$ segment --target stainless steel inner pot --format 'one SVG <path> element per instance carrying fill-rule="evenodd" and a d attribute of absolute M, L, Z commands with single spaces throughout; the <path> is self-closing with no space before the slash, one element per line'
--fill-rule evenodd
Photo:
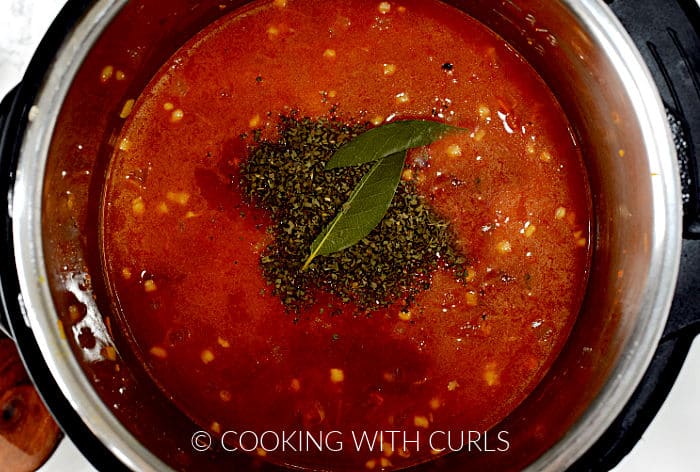
<path fill-rule="evenodd" d="M 605 4 L 592 0 L 457 0 L 448 2 L 464 10 L 502 36 L 537 69 L 559 99 L 574 126 L 572 134 L 581 147 L 590 178 L 594 207 L 594 254 L 587 294 L 573 333 L 551 371 L 529 398 L 497 428 L 511 431 L 509 454 L 468 457 L 458 454 L 436 464 L 422 466 L 424 470 L 453 469 L 457 464 L 494 469 L 562 470 L 574 462 L 599 437 L 627 401 L 649 363 L 666 320 L 677 275 L 681 242 L 681 202 L 674 148 L 657 90 L 634 45 Z M 53 61 L 48 65 L 21 144 L 11 208 L 14 247 L 25 323 L 31 328 L 44 360 L 62 392 L 90 430 L 124 465 L 137 470 L 162 470 L 216 463 L 219 457 L 189 459 L 191 430 L 177 430 L 176 412 L 161 404 L 163 399 L 142 383 L 126 352 L 118 352 L 119 374 L 104 369 L 105 347 L 113 345 L 112 335 L 103 320 L 110 307 L 99 287 L 99 256 L 88 251 L 95 223 L 92 213 L 119 123 L 115 119 L 123 101 L 138 94 L 160 64 L 194 32 L 243 2 L 215 0 L 192 1 L 98 0 L 68 33 Z M 99 72 L 84 64 L 122 64 L 127 77 L 109 91 L 98 85 Z M 69 303 L 85 305 L 86 318 L 69 329 L 61 329 Z M 120 422 L 139 409 L 143 426 L 127 428 Z M 95 341 L 87 344 L 79 338 L 87 331 Z M 119 394 L 125 402 L 110 402 Z"/>

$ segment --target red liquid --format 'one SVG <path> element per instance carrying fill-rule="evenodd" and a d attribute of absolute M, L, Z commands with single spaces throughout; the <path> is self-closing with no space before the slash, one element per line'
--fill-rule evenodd
<path fill-rule="evenodd" d="M 528 394 L 547 371 L 570 331 L 583 294 L 589 260 L 589 195 L 580 154 L 572 140 L 567 119 L 546 84 L 503 40 L 469 17 L 436 1 L 406 1 L 382 14 L 378 2 L 358 1 L 330 2 L 289 0 L 284 8 L 263 2 L 225 17 L 193 38 L 162 68 L 136 102 L 125 125 L 104 192 L 102 241 L 108 279 L 120 311 L 119 320 L 151 375 L 176 404 L 204 428 L 217 434 L 227 431 L 324 432 L 341 431 L 342 451 L 267 451 L 266 458 L 280 463 L 341 468 L 401 467 L 435 457 L 428 440 L 432 431 L 484 431 L 508 415 Z M 431 288 L 419 295 L 409 317 L 394 308 L 359 317 L 331 295 L 326 302 L 343 311 L 339 316 L 308 310 L 296 324 L 263 278 L 258 259 L 269 240 L 265 211 L 250 207 L 235 183 L 247 149 L 238 135 L 264 125 L 264 136 L 274 137 L 277 115 L 295 109 L 312 118 L 326 115 L 334 104 L 341 116 L 387 119 L 430 118 L 467 128 L 472 132 L 452 135 L 430 147 L 428 168 L 412 170 L 419 189 L 437 212 L 449 221 L 474 269 L 466 288 L 447 273 L 433 273 Z M 396 430 L 421 439 L 419 446 L 397 442 L 392 453 L 357 451 L 351 432 Z M 446 446 L 443 435 L 433 445 Z"/>

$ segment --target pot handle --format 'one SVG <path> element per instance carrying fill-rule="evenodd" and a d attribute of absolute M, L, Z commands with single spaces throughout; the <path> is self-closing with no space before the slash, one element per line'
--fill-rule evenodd
<path fill-rule="evenodd" d="M 13 163 L 14 157 L 14 144 L 10 131 L 11 111 L 17 95 L 18 87 L 14 87 L 0 102 L 0 259 L 5 261 L 0 269 L 0 300 L 2 307 L 0 311 L 0 333 L 12 338 L 9 322 L 10 307 L 14 305 L 18 295 L 16 275 L 13 271 L 15 267 L 12 240 L 12 225 L 10 213 L 10 202 L 11 198 L 10 191 L 14 177 Z"/>

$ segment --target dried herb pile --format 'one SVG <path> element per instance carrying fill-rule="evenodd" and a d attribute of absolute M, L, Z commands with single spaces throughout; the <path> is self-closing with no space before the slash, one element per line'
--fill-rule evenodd
<path fill-rule="evenodd" d="M 318 289 L 336 294 L 345 302 L 351 302 L 364 310 L 387 306 L 399 300 L 409 304 L 418 291 L 428 288 L 430 275 L 441 263 L 462 271 L 465 260 L 451 244 L 452 236 L 448 225 L 437 216 L 417 193 L 412 181 L 401 181 L 384 219 L 370 234 L 358 243 L 337 253 L 316 257 L 306 270 L 301 270 L 315 237 L 340 209 L 371 164 L 325 170 L 325 164 L 340 146 L 368 129 L 368 124 L 347 124 L 331 119 L 313 120 L 292 115 L 280 117 L 278 141 L 256 140 L 249 150 L 249 158 L 242 167 L 242 177 L 245 191 L 253 204 L 268 211 L 275 223 L 273 227 L 274 241 L 263 253 L 260 260 L 264 276 L 288 309 L 298 311 L 312 304 Z"/>

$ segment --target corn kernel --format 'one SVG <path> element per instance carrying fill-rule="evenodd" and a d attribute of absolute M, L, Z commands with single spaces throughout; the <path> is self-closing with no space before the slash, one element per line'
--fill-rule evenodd
<path fill-rule="evenodd" d="M 114 69 L 112 65 L 107 65 L 101 70 L 100 75 L 100 80 L 102 83 L 106 83 L 111 78 L 112 78 L 114 71 Z"/>
<path fill-rule="evenodd" d="M 376 468 L 377 462 L 375 459 L 371 459 L 367 461 L 366 460 L 365 466 L 368 470 L 372 470 Z"/>
<path fill-rule="evenodd" d="M 497 250 L 500 254 L 504 254 L 512 252 L 512 248 L 510 242 L 508 241 L 502 241 L 497 244 L 496 248 Z"/>
<path fill-rule="evenodd" d="M 480 118 L 483 120 L 484 119 L 490 118 L 491 114 L 490 108 L 488 106 L 484 105 L 480 105 L 478 109 L 478 113 Z"/>
<path fill-rule="evenodd" d="M 174 104 L 170 102 L 165 102 L 167 103 L 164 103 L 163 107 L 165 111 L 170 111 L 174 110 Z"/>
<path fill-rule="evenodd" d="M 144 290 L 147 293 L 151 293 L 156 291 L 157 287 L 155 281 L 151 279 L 147 279 L 149 280 L 145 280 L 143 284 Z"/>
<path fill-rule="evenodd" d="M 402 173 L 402 180 L 407 181 L 411 181 L 413 177 L 413 173 L 412 169 L 405 169 Z"/>
<path fill-rule="evenodd" d="M 478 304 L 478 296 L 476 292 L 472 291 L 468 291 L 466 294 L 466 302 L 468 306 L 477 306 Z"/>
<path fill-rule="evenodd" d="M 267 451 L 264 449 L 259 447 L 259 448 L 256 449 L 256 454 L 261 457 L 263 457 L 267 456 Z"/>
<path fill-rule="evenodd" d="M 274 6 L 279 8 L 283 8 L 287 6 L 287 0 L 274 0 L 273 4 Z"/>
<path fill-rule="evenodd" d="M 66 336 L 64 327 L 62 322 L 59 318 L 57 321 L 57 328 L 61 339 L 65 340 L 67 339 Z"/>
<path fill-rule="evenodd" d="M 394 64 L 390 64 L 387 63 L 383 64 L 383 74 L 386 76 L 391 76 L 395 74 L 396 70 L 396 65 Z"/>
<path fill-rule="evenodd" d="M 405 13 L 406 11 L 406 7 L 404 6 L 399 6 L 397 9 L 398 12 L 401 13 Z"/>
<path fill-rule="evenodd" d="M 122 138 L 124 139 L 121 139 L 118 148 L 122 151 L 127 151 L 130 149 L 131 145 L 130 141 L 126 138 Z"/>
<path fill-rule="evenodd" d="M 436 397 L 434 397 L 430 400 L 429 404 L 431 409 L 435 410 L 439 409 L 442 405 L 442 403 L 440 399 Z"/>
<path fill-rule="evenodd" d="M 393 453 L 392 445 L 390 443 L 384 442 L 382 445 L 382 452 L 385 457 L 389 457 L 394 454 Z"/>
<path fill-rule="evenodd" d="M 380 460 L 380 464 L 382 468 L 387 468 L 392 466 L 392 465 L 391 461 L 387 458 L 386 457 L 382 457 Z"/>
<path fill-rule="evenodd" d="M 295 378 L 293 378 L 290 383 L 290 389 L 295 392 L 299 392 L 301 388 L 301 384 L 299 379 Z"/>
<path fill-rule="evenodd" d="M 174 192 L 170 191 L 166 193 L 166 198 L 171 201 L 180 205 L 186 205 L 189 200 L 190 196 L 187 192 Z"/>
<path fill-rule="evenodd" d="M 566 216 L 566 209 L 563 207 L 558 207 L 555 212 L 555 219 L 561 220 L 562 219 Z"/>
<path fill-rule="evenodd" d="M 427 417 L 423 416 L 415 416 L 414 419 L 414 426 L 422 428 L 428 428 L 429 426 L 429 421 Z"/>
<path fill-rule="evenodd" d="M 68 312 L 72 323 L 77 323 L 75 322 L 79 321 L 82 316 L 82 315 L 79 309 L 76 305 L 70 305 L 68 308 Z"/>
<path fill-rule="evenodd" d="M 182 109 L 175 109 L 172 113 L 170 118 L 171 122 L 175 123 L 180 121 L 184 118 L 184 113 Z"/>
<path fill-rule="evenodd" d="M 411 320 L 412 316 L 410 311 L 406 310 L 407 311 L 403 311 L 399 312 L 398 316 L 401 321 L 403 321 L 407 322 Z"/>
<path fill-rule="evenodd" d="M 551 162 L 552 158 L 551 153 L 545 150 L 540 153 L 540 161 L 545 162 Z"/>
<path fill-rule="evenodd" d="M 456 390 L 459 386 L 459 383 L 455 380 L 453 380 L 449 382 L 447 387 L 448 391 L 452 391 Z"/>
<path fill-rule="evenodd" d="M 530 224 L 525 228 L 523 233 L 525 237 L 529 238 L 534 234 L 536 230 L 536 226 L 531 224 Z"/>
<path fill-rule="evenodd" d="M 200 357 L 201 361 L 205 364 L 208 364 L 212 362 L 215 358 L 215 357 L 212 351 L 208 349 L 206 349 L 201 352 Z"/>
<path fill-rule="evenodd" d="M 337 96 L 337 92 L 334 90 L 330 90 L 329 92 L 328 90 L 327 96 L 330 98 L 335 98 Z"/>
<path fill-rule="evenodd" d="M 218 344 L 222 347 L 225 348 L 229 348 L 230 346 L 230 345 L 229 341 L 221 337 L 218 337 L 217 340 Z"/>
<path fill-rule="evenodd" d="M 471 266 L 466 268 L 466 272 L 465 281 L 467 282 L 473 282 L 476 276 L 476 270 L 472 267 Z"/>
<path fill-rule="evenodd" d="M 272 26 L 267 29 L 268 40 L 269 39 L 271 40 L 275 38 L 279 35 L 279 30 L 277 27 L 273 26 Z"/>
<path fill-rule="evenodd" d="M 132 274 L 131 270 L 128 268 L 123 268 L 121 274 L 122 272 L 122 276 L 125 280 L 129 280 L 131 278 Z"/>
<path fill-rule="evenodd" d="M 624 157 L 625 155 L 625 150 L 623 149 L 619 149 L 618 152 L 619 157 Z"/>
<path fill-rule="evenodd" d="M 113 362 L 117 360 L 117 353 L 114 347 L 110 345 L 109 345 L 102 347 L 101 353 L 102 355 L 105 359 Z"/>
<path fill-rule="evenodd" d="M 132 200 L 132 211 L 136 216 L 140 216 L 144 214 L 145 210 L 145 204 L 142 198 L 143 197 L 138 197 Z"/>
<path fill-rule="evenodd" d="M 217 434 L 219 434 L 221 431 L 221 427 L 219 423 L 217 422 L 213 422 L 210 427 L 211 431 Z"/>
<path fill-rule="evenodd" d="M 130 114 L 133 108 L 135 101 L 134 99 L 128 99 L 124 104 L 119 116 L 123 119 L 127 118 Z"/>
<path fill-rule="evenodd" d="M 378 115 L 373 118 L 370 121 L 373 125 L 378 126 L 384 121 L 384 117 Z"/>
<path fill-rule="evenodd" d="M 486 132 L 484 129 L 480 129 L 473 133 L 473 139 L 478 142 L 482 140 L 485 136 Z"/>
<path fill-rule="evenodd" d="M 587 244 L 587 239 L 585 238 L 579 238 L 576 243 L 578 247 L 585 247 Z"/>
<path fill-rule="evenodd" d="M 404 104 L 409 102 L 410 100 L 409 94 L 405 92 L 401 92 L 395 96 L 395 100 L 397 104 Z"/>
<path fill-rule="evenodd" d="M 167 351 L 162 347 L 158 346 L 154 346 L 150 348 L 149 353 L 153 356 L 160 359 L 163 359 L 167 358 Z"/>
<path fill-rule="evenodd" d="M 249 126 L 250 128 L 254 128 L 258 127 L 261 123 L 261 119 L 259 114 L 255 114 L 249 121 Z"/>
<path fill-rule="evenodd" d="M 526 152 L 529 154 L 534 154 L 535 152 L 535 147 L 533 143 L 527 143 L 525 147 Z"/>
<path fill-rule="evenodd" d="M 126 77 L 125 73 L 123 71 L 119 70 L 117 70 L 115 74 L 115 79 L 118 81 L 123 81 Z"/>
<path fill-rule="evenodd" d="M 462 150 L 460 146 L 456 144 L 451 144 L 451 145 L 447 147 L 446 152 L 448 156 L 454 158 L 462 156 Z"/>
<path fill-rule="evenodd" d="M 331 382 L 336 383 L 340 383 L 344 381 L 344 371 L 341 369 L 335 368 L 331 368 L 330 371 L 330 378 Z"/>
<path fill-rule="evenodd" d="M 169 212 L 169 208 L 168 208 L 166 203 L 164 202 L 160 202 L 157 207 L 157 211 L 162 214 L 165 214 Z"/>
<path fill-rule="evenodd" d="M 333 49 L 326 49 L 323 54 L 323 58 L 324 57 L 327 59 L 335 59 L 336 57 L 336 51 Z"/>
<path fill-rule="evenodd" d="M 220 399 L 224 402 L 230 402 L 232 398 L 232 397 L 231 393 L 227 390 L 221 390 L 219 393 L 219 395 Z"/>
<path fill-rule="evenodd" d="M 484 379 L 488 386 L 492 386 L 498 383 L 499 376 L 496 370 L 496 364 L 491 362 L 491 363 L 486 364 L 484 371 Z"/>
<path fill-rule="evenodd" d="M 385 1 L 378 4 L 378 11 L 382 14 L 386 14 L 390 12 L 391 8 L 391 4 L 390 3 Z"/>

